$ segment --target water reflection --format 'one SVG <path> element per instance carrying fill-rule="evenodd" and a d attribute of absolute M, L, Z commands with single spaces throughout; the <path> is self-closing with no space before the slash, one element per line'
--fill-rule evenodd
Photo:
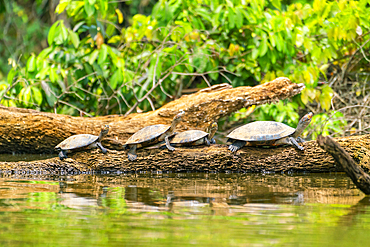
<path fill-rule="evenodd" d="M 219 211 L 220 208 L 231 208 L 238 206 L 270 204 L 279 204 L 301 205 L 307 203 L 340 204 L 354 205 L 360 201 L 364 196 L 353 184 L 350 179 L 343 174 L 319 174 L 301 176 L 275 175 L 235 174 L 180 174 L 140 175 L 134 174 L 109 176 L 89 175 L 66 176 L 62 177 L 2 175 L 0 182 L 1 199 L 29 198 L 29 193 L 51 192 L 55 194 L 63 205 L 73 208 L 80 208 L 84 206 L 101 206 L 108 203 L 120 194 L 125 201 L 128 208 L 133 208 L 144 211 L 151 207 L 155 207 L 159 210 L 176 211 L 182 208 L 194 208 L 195 212 L 201 208 L 207 208 L 208 212 L 201 212 L 208 214 Z"/>
<path fill-rule="evenodd" d="M 27 176 L 0 174 L 0 220 L 2 227 L 0 234 L 0 246 L 44 245 L 59 246 L 67 246 L 71 239 L 81 246 L 116 246 L 123 243 L 127 245 L 188 245 L 193 244 L 231 246 L 333 246 L 338 243 L 342 246 L 352 246 L 357 243 L 366 243 L 370 223 L 370 200 L 357 190 L 349 178 L 342 174 L 276 175 L 249 174 L 180 174 L 140 175 L 134 174 L 114 175 L 41 176 L 31 175 Z"/>

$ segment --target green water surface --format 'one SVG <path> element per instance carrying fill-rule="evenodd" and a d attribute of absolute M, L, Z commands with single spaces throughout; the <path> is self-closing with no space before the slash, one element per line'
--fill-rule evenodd
<path fill-rule="evenodd" d="M 0 246 L 188 246 L 192 245 L 207 246 L 368 246 L 370 233 L 370 200 L 361 193 L 344 174 L 273 175 L 219 174 L 190 174 L 150 174 L 144 175 L 130 174 L 86 175 L 55 177 L 0 174 Z"/>

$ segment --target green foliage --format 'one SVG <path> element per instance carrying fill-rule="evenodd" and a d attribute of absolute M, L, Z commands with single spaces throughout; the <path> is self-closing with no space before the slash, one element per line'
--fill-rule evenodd
<path fill-rule="evenodd" d="M 302 135 L 305 137 L 310 134 L 312 134 L 312 139 L 316 139 L 319 134 L 326 136 L 335 134 L 339 134 L 343 135 L 343 128 L 347 125 L 347 121 L 344 119 L 344 115 L 340 112 L 334 112 L 334 113 L 330 115 L 326 113 L 317 114 L 313 116 L 311 123 L 309 126 Z"/>
<path fill-rule="evenodd" d="M 200 1 L 186 0 L 158 1 L 149 17 L 139 14 L 132 17 L 131 25 L 126 28 L 121 27 L 124 17 L 116 1 L 103 0 L 61 0 L 56 9 L 57 13 L 66 13 L 72 19 L 72 29 L 62 20 L 55 22 L 50 28 L 47 39 L 49 47 L 37 54 L 29 56 L 25 66 L 19 65 L 14 58 L 7 80 L 0 84 L 0 104 L 27 107 L 38 107 L 45 111 L 53 111 L 77 115 L 82 112 L 91 115 L 126 113 L 139 110 L 145 111 L 159 107 L 172 97 L 181 95 L 181 90 L 198 83 L 203 85 L 227 82 L 234 86 L 251 85 L 272 80 L 279 76 L 288 76 L 293 82 L 306 84 L 306 88 L 299 97 L 295 97 L 294 102 L 260 107 L 257 111 L 257 120 L 273 119 L 295 125 L 299 119 L 297 112 L 299 108 L 310 102 L 319 104 L 322 110 L 330 111 L 333 92 L 328 85 L 318 86 L 318 79 L 327 77 L 325 70 L 330 62 L 340 66 L 348 60 L 348 55 L 359 46 L 368 50 L 370 45 L 365 38 L 370 30 L 368 15 L 370 8 L 367 0 L 333 1 L 329 2 L 317 0 L 310 4 L 295 3 L 287 5 L 278 0 L 269 1 L 210 0 Z"/>

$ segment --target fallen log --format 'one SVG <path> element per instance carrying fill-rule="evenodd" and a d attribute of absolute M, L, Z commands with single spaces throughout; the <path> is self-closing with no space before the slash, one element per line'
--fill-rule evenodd
<path fill-rule="evenodd" d="M 339 164 L 357 187 L 368 196 L 370 193 L 370 176 L 359 166 L 355 162 L 352 158 L 334 139 L 329 136 L 328 137 L 324 137 L 320 135 L 317 140 L 318 145 L 327 152 L 334 157 L 335 161 Z"/>
<path fill-rule="evenodd" d="M 228 150 L 227 145 L 221 144 L 217 144 L 209 146 L 189 147 L 179 147 L 173 152 L 167 150 L 153 149 L 142 149 L 137 151 L 138 159 L 133 162 L 128 161 L 126 151 L 109 150 L 107 154 L 104 154 L 98 149 L 69 154 L 69 158 L 62 161 L 57 158 L 28 162 L 0 162 L 0 170 L 14 173 L 47 174 L 74 174 L 100 172 L 104 173 L 109 172 L 127 173 L 134 172 L 185 172 L 189 171 L 196 172 L 264 172 L 268 173 L 273 172 L 283 173 L 296 172 L 330 172 L 343 171 L 342 167 L 326 152 L 320 148 L 315 141 L 310 141 L 302 144 L 305 148 L 304 152 L 291 147 L 264 148 L 258 147 L 244 147 L 234 154 Z M 363 167 L 369 167 L 370 155 L 370 135 L 364 135 L 344 138 L 337 138 L 336 141 Z"/>
<path fill-rule="evenodd" d="M 185 111 L 182 123 L 176 130 L 199 129 L 204 130 L 212 122 L 230 114 L 244 107 L 275 102 L 282 99 L 290 98 L 300 93 L 305 85 L 292 83 L 288 78 L 281 77 L 269 82 L 253 87 L 241 87 L 233 88 L 227 84 L 216 85 L 198 92 L 181 98 L 169 103 L 155 111 L 144 113 L 137 113 L 131 114 L 126 117 L 116 115 L 91 118 L 85 117 L 73 117 L 65 115 L 41 112 L 27 109 L 0 107 L 0 153 L 54 153 L 54 147 L 63 140 L 72 135 L 86 133 L 99 134 L 101 126 L 108 124 L 111 130 L 103 142 L 108 149 L 123 150 L 122 146 L 133 133 L 146 126 L 156 124 L 170 124 L 174 115 L 181 110 Z"/>

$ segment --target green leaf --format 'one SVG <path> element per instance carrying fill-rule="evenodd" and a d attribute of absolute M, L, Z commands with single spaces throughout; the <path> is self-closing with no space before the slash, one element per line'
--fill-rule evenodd
<path fill-rule="evenodd" d="M 22 100 L 27 104 L 31 102 L 31 88 L 29 87 L 25 88 L 24 88 L 21 90 Z"/>
<path fill-rule="evenodd" d="M 252 59 L 254 60 L 258 57 L 259 51 L 257 48 L 253 48 L 252 51 Z"/>
<path fill-rule="evenodd" d="M 59 4 L 57 6 L 55 12 L 59 14 L 60 14 L 64 11 L 67 6 L 68 6 L 69 2 L 68 2 L 61 0 Z"/>
<path fill-rule="evenodd" d="M 49 46 L 51 46 L 53 42 L 55 37 L 55 33 L 56 29 L 60 22 L 61 21 L 56 21 L 52 26 L 49 31 L 48 36 L 48 42 Z"/>
<path fill-rule="evenodd" d="M 240 29 L 243 25 L 243 14 L 240 8 L 236 8 L 235 10 L 236 14 L 236 24 L 237 28 L 239 28 Z"/>
<path fill-rule="evenodd" d="M 50 68 L 49 73 L 49 77 L 50 81 L 54 83 L 55 82 L 57 81 L 58 77 L 58 76 L 54 68 Z"/>
<path fill-rule="evenodd" d="M 33 98 L 36 104 L 41 105 L 42 101 L 42 95 L 39 89 L 35 87 L 31 87 L 33 96 Z"/>
<path fill-rule="evenodd" d="M 35 57 L 33 55 L 28 59 L 27 64 L 27 68 L 28 72 L 32 72 L 35 71 L 36 67 L 35 61 Z"/>
<path fill-rule="evenodd" d="M 49 56 L 49 53 L 54 49 L 51 47 L 47 47 L 49 48 L 46 48 L 40 52 L 37 58 L 38 58 L 38 60 L 40 59 L 44 59 L 48 54 Z"/>
<path fill-rule="evenodd" d="M 89 18 L 91 16 L 95 13 L 95 8 L 93 4 L 90 4 L 90 1 L 88 0 L 83 1 L 85 2 L 84 7 L 85 11 Z"/>
<path fill-rule="evenodd" d="M 70 35 L 70 39 L 72 42 L 72 43 L 77 50 L 78 47 L 80 42 L 79 38 L 77 34 L 71 30 L 68 30 Z"/>
<path fill-rule="evenodd" d="M 64 25 L 62 21 L 60 27 L 61 34 L 63 41 L 63 42 L 68 40 L 68 30 Z"/>
<path fill-rule="evenodd" d="M 232 8 L 229 8 L 228 11 L 228 15 L 227 15 L 229 23 L 229 29 L 233 29 L 235 26 L 235 17 L 236 17 L 234 12 Z"/>
<path fill-rule="evenodd" d="M 95 61 L 99 53 L 99 51 L 97 50 L 93 50 L 95 51 L 91 53 L 89 59 L 89 64 L 92 65 Z"/>
<path fill-rule="evenodd" d="M 7 81 L 10 86 L 13 82 L 13 80 L 16 74 L 17 74 L 17 70 L 14 69 L 16 68 L 12 68 L 9 72 L 7 76 Z"/>
<path fill-rule="evenodd" d="M 123 78 L 122 74 L 121 69 L 117 69 L 116 71 L 111 78 L 110 82 L 109 82 L 112 88 L 112 89 L 116 89 L 116 88 L 119 83 L 121 84 L 123 82 Z"/>
<path fill-rule="evenodd" d="M 281 10 L 281 1 L 279 0 L 272 0 L 271 2 L 273 6 L 279 10 Z"/>
<path fill-rule="evenodd" d="M 258 49 L 259 51 L 259 56 L 262 57 L 267 53 L 268 47 L 267 40 L 264 39 Z"/>
<path fill-rule="evenodd" d="M 98 63 L 99 64 L 100 64 L 104 63 L 107 58 L 107 47 L 104 43 L 101 47 L 99 54 Z"/>
<path fill-rule="evenodd" d="M 121 41 L 121 37 L 118 35 L 116 35 L 112 37 L 108 40 L 108 43 L 117 43 Z"/>

